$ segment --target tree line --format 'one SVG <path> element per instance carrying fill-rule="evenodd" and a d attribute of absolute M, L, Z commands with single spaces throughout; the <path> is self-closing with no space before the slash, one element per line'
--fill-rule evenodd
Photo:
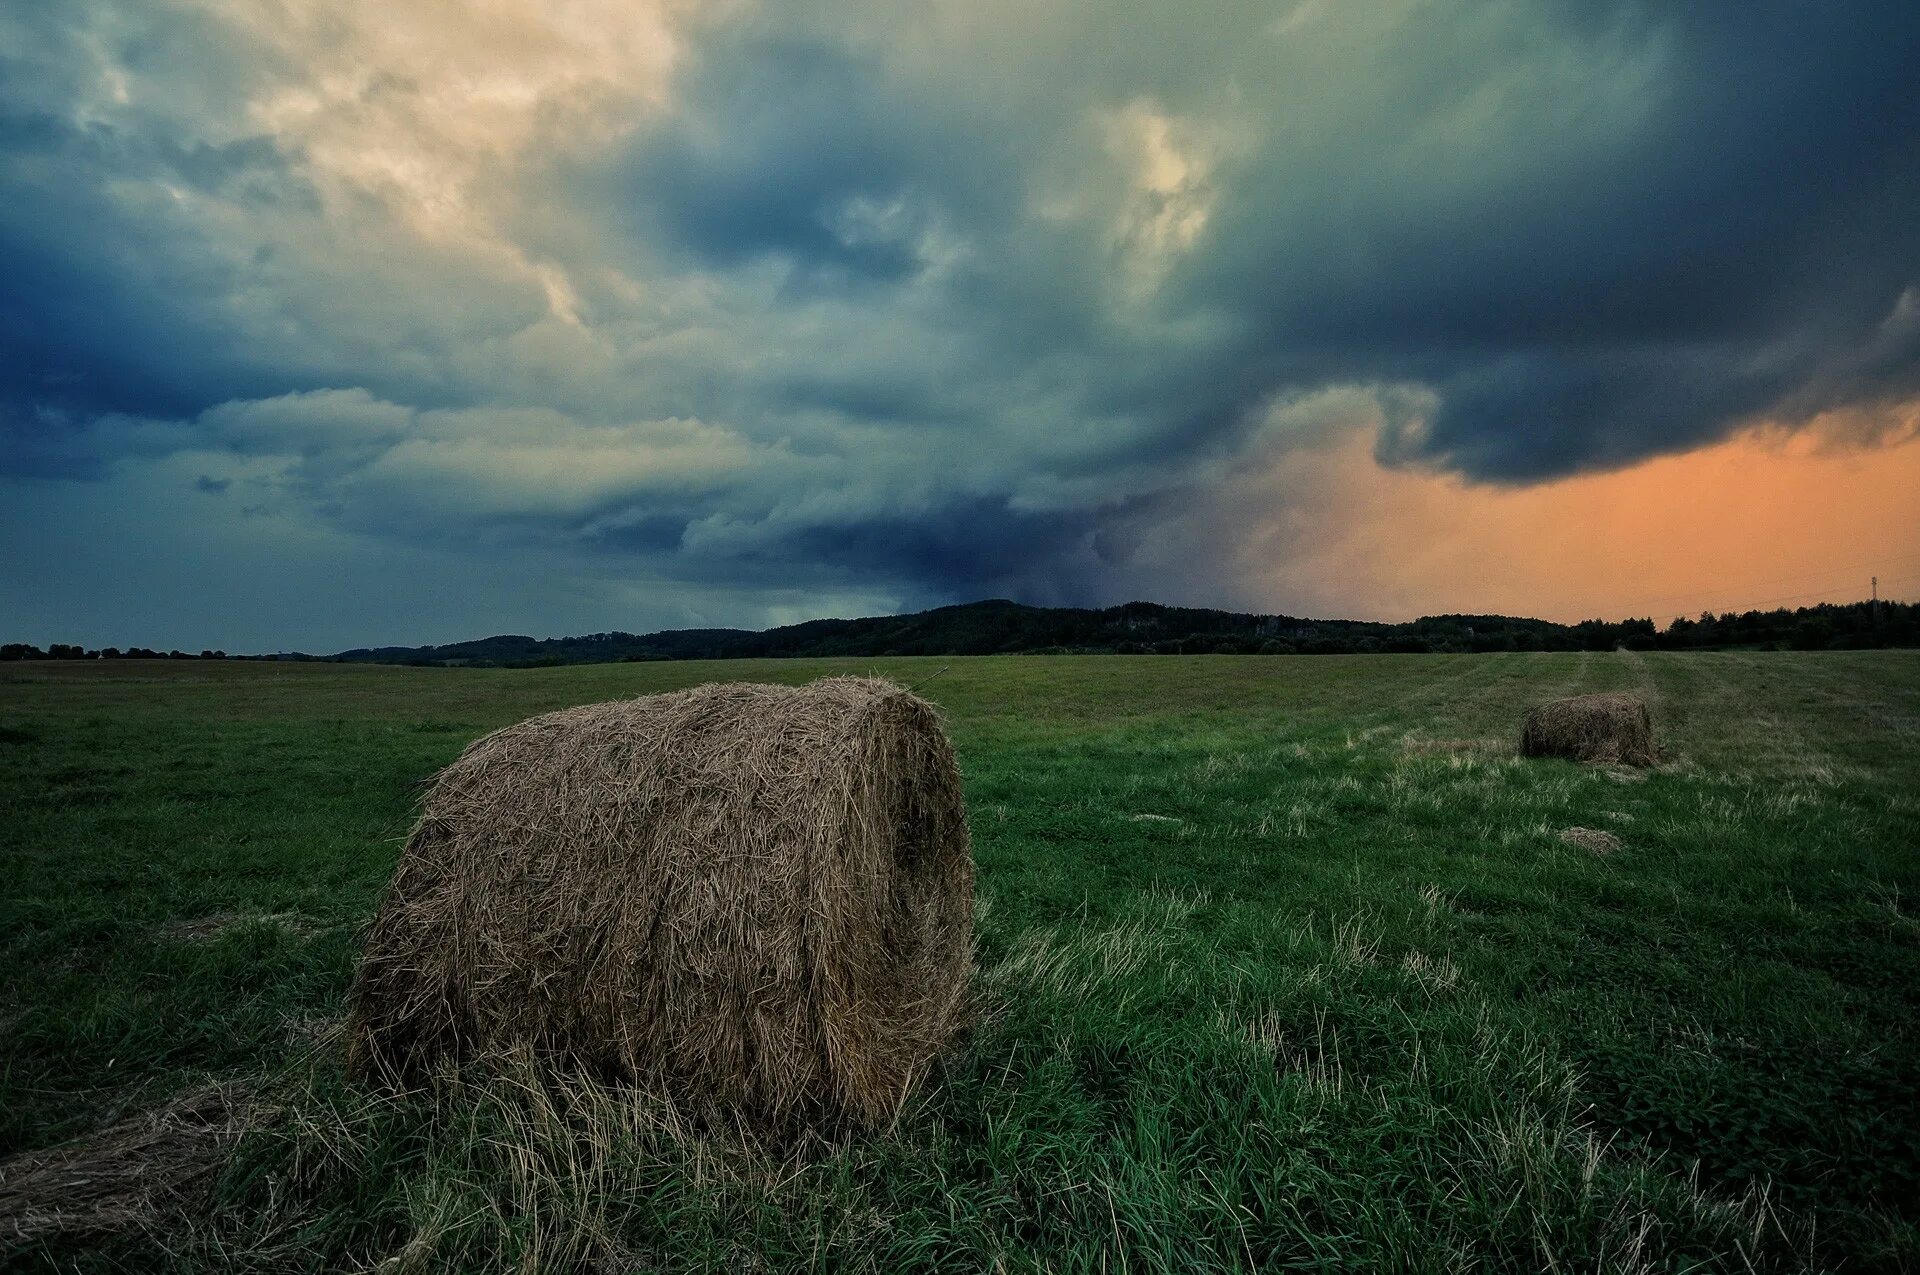
<path fill-rule="evenodd" d="M 1341 654 L 1728 648 L 1836 649 L 1920 645 L 1920 606 L 1882 602 L 1704 615 L 1659 626 L 1650 618 L 1563 624 L 1535 619 L 1479 615 L 1434 616 L 1397 624 L 1235 613 L 1137 602 L 1106 609 L 1042 608 L 991 600 L 899 616 L 812 621 L 759 632 L 724 629 L 681 630 L 647 634 L 615 632 L 549 639 L 507 635 L 439 646 L 367 648 L 319 658 L 368 663 L 518 667 L 645 660 L 1067 653 L 1110 654 Z"/>
<path fill-rule="evenodd" d="M 1402 623 L 1309 619 L 1135 603 L 1104 609 L 1042 608 L 997 599 L 898 616 L 813 621 L 762 631 L 726 629 L 674 630 L 648 634 L 613 632 L 550 639 L 505 635 L 439 646 L 362 648 L 327 656 L 292 653 L 232 658 L 426 665 L 521 667 L 645 660 L 1065 653 L 1112 654 L 1339 654 L 1714 649 L 1718 648 L 1820 650 L 1920 646 L 1920 603 L 1863 602 L 1675 617 L 1662 627 L 1649 618 L 1564 624 L 1520 617 L 1477 615 L 1430 616 Z M 223 651 L 182 652 L 142 648 L 90 650 L 64 643 L 40 648 L 16 642 L 0 648 L 0 659 L 225 659 Z"/>
<path fill-rule="evenodd" d="M 176 660 L 215 659 L 223 660 L 229 658 L 224 650 L 203 650 L 196 654 L 175 649 L 164 651 L 142 647 L 121 648 L 111 647 L 92 649 L 70 644 L 53 643 L 44 649 L 28 643 L 8 643 L 0 646 L 0 661 L 53 660 L 172 659 Z"/>

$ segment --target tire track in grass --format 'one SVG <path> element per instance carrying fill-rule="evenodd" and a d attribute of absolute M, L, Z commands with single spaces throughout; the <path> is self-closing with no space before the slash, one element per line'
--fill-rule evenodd
<path fill-rule="evenodd" d="M 1862 659 L 1820 654 L 1800 658 L 1795 665 L 1805 689 L 1817 692 L 1825 702 L 1823 717 L 1830 711 L 1833 721 L 1847 725 L 1849 751 L 1864 754 L 1882 762 L 1898 757 L 1911 766 L 1913 753 L 1920 744 L 1920 696 L 1891 678 L 1882 677 L 1869 683 L 1862 676 Z M 1856 734 L 1862 725 L 1870 726 L 1881 738 L 1866 740 Z"/>
<path fill-rule="evenodd" d="M 1672 742 L 1679 735 L 1673 728 L 1675 710 L 1655 673 L 1653 664 L 1644 653 L 1625 647 L 1617 647 L 1616 651 L 1629 675 L 1630 685 L 1629 692 L 1638 696 L 1646 706 L 1652 720 L 1656 754 L 1664 765 L 1677 764 L 1682 756 Z"/>
<path fill-rule="evenodd" d="M 1400 745 L 1410 729 L 1433 724 L 1435 718 L 1455 704 L 1469 701 L 1478 689 L 1500 678 L 1510 654 L 1414 657 L 1395 670 L 1400 676 L 1375 679 L 1371 684 L 1373 708 L 1350 700 L 1350 709 L 1305 732 L 1296 732 L 1273 750 L 1295 759 L 1269 792 L 1243 810 L 1236 829 L 1221 829 L 1260 842 L 1282 834 L 1296 841 L 1315 835 L 1333 802 L 1344 793 L 1372 782 L 1368 777 L 1383 747 L 1395 765 L 1402 760 Z M 1209 784 L 1223 777 L 1211 756 L 1202 760 L 1192 775 L 1194 784 Z M 1370 661 L 1386 661 L 1397 657 L 1358 657 Z"/>
<path fill-rule="evenodd" d="M 1754 703 L 1762 721 L 1773 726 L 1794 745 L 1789 756 L 1807 760 L 1806 776 L 1821 782 L 1831 782 L 1838 778 L 1864 774 L 1864 768 L 1849 763 L 1823 743 L 1832 733 L 1819 728 L 1812 714 L 1805 710 L 1788 708 L 1782 700 L 1766 693 L 1766 675 L 1772 668 L 1763 669 L 1761 663 L 1767 656 L 1748 653 L 1734 656 L 1735 666 L 1745 671 L 1750 702 Z M 1808 659 L 1796 662 L 1795 669 L 1803 678 L 1812 673 L 1814 682 L 1819 680 L 1819 659 Z M 1856 730 L 1860 720 L 1852 716 L 1848 726 Z M 1776 706 L 1792 716 L 1775 711 Z M 1830 700 L 1839 698 L 1829 693 Z"/>
<path fill-rule="evenodd" d="M 1336 749 L 1343 747 L 1350 750 L 1372 742 L 1375 738 L 1392 727 L 1394 718 L 1405 714 L 1410 706 L 1433 697 L 1439 687 L 1473 675 L 1476 670 L 1464 662 L 1472 657 L 1462 657 L 1462 663 L 1437 674 L 1397 678 L 1391 682 L 1376 681 L 1372 687 L 1378 707 L 1362 712 L 1350 696 L 1346 703 L 1331 705 L 1326 720 L 1314 724 L 1319 728 L 1319 742 Z M 1292 740 L 1296 745 L 1305 746 L 1314 741 L 1311 736 L 1301 735 Z M 1426 661 L 1450 660 L 1451 656 L 1408 657 Z M 1353 659 L 1380 660 L 1395 658 L 1382 656 L 1360 656 Z M 1401 692 L 1400 688 L 1409 683 L 1413 689 Z"/>
<path fill-rule="evenodd" d="M 1472 654 L 1438 658 L 1459 660 L 1460 667 L 1447 669 L 1444 675 L 1423 679 L 1412 693 L 1363 717 L 1367 725 L 1358 732 L 1348 732 L 1348 747 L 1371 742 L 1377 736 L 1398 730 L 1401 744 L 1433 738 L 1421 735 L 1424 728 L 1438 728 L 1444 710 L 1447 725 L 1457 730 L 1462 718 L 1456 707 L 1464 701 L 1471 690 L 1497 681 L 1508 661 L 1516 657 L 1503 653 L 1480 655 Z"/>
<path fill-rule="evenodd" d="M 1816 744 L 1812 736 L 1753 692 L 1754 657 L 1730 652 L 1697 654 L 1698 669 L 1711 684 L 1712 698 L 1696 697 L 1696 703 L 1709 703 L 1717 711 L 1696 721 L 1710 720 L 1720 729 L 1709 749 L 1725 762 L 1748 763 L 1725 765 L 1727 772 L 1751 777 L 1786 776 L 1827 784 L 1834 783 L 1842 766 L 1836 757 Z"/>
<path fill-rule="evenodd" d="M 1580 651 L 1571 662 L 1571 667 L 1551 677 L 1520 677 L 1510 684 L 1503 678 L 1497 688 L 1500 693 L 1483 696 L 1477 706 L 1477 716 L 1490 724 L 1499 722 L 1501 736 L 1516 736 L 1526 710 L 1536 704 L 1580 693 L 1589 685 L 1594 669 L 1594 652 Z M 1559 661 L 1558 654 L 1541 655 L 1514 653 L 1496 657 L 1499 663 L 1493 666 L 1503 672 L 1521 666 L 1522 672 L 1533 672 L 1523 664 L 1537 660 Z M 1459 720 L 1472 720 L 1473 712 L 1460 715 Z"/>
<path fill-rule="evenodd" d="M 1725 755 L 1731 748 L 1725 739 L 1727 714 L 1718 709 L 1724 697 L 1725 677 L 1714 672 L 1720 653 L 1688 651 L 1641 657 L 1657 702 L 1650 702 L 1657 742 L 1667 768 L 1692 769 L 1696 757 Z"/>
<path fill-rule="evenodd" d="M 1653 675 L 1649 662 L 1643 653 L 1626 647 L 1620 647 L 1615 651 L 1623 660 L 1629 672 L 1635 690 L 1652 710 L 1658 711 L 1664 704 L 1665 696 Z"/>
<path fill-rule="evenodd" d="M 1547 699 L 1563 698 L 1581 693 L 1587 685 L 1593 670 L 1594 652 L 1583 649 L 1580 653 L 1573 672 L 1569 677 L 1558 684 L 1546 695 Z"/>
<path fill-rule="evenodd" d="M 1507 652 L 1461 657 L 1473 661 L 1473 667 L 1429 684 L 1417 700 L 1401 702 L 1395 713 L 1401 727 L 1401 746 L 1412 753 L 1475 754 L 1486 757 L 1506 754 L 1526 710 L 1534 704 L 1578 693 L 1589 685 L 1596 670 L 1594 652 L 1534 653 Z"/>
<path fill-rule="evenodd" d="M 1507 716 L 1510 701 L 1523 701 L 1537 695 L 1535 679 L 1518 676 L 1509 687 L 1509 674 L 1528 674 L 1533 661 L 1553 661 L 1552 655 L 1526 655 L 1504 651 L 1495 655 L 1468 655 L 1460 658 L 1474 663 L 1458 676 L 1425 687 L 1425 694 L 1401 708 L 1418 712 L 1434 725 L 1444 710 L 1448 724 L 1459 726 L 1480 720 L 1486 722 Z M 1586 675 L 1586 653 L 1582 652 L 1565 680 L 1576 682 Z M 1518 695 L 1499 691 L 1520 691 Z"/>

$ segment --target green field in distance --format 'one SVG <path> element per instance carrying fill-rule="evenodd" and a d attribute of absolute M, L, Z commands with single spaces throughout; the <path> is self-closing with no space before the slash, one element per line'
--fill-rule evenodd
<path fill-rule="evenodd" d="M 241 1143 L 202 1210 L 152 1231 L 39 1239 L 13 1259 L 83 1269 L 587 1269 L 1199 1271 L 1273 1269 L 1687 1270 L 1916 1269 L 1920 1229 L 1920 652 L 1651 654 L 1311 657 L 1047 657 L 626 664 L 515 671 L 225 662 L 14 664 L 0 673 L 0 1156 L 46 1147 L 210 1081 L 243 1080 L 270 1097 L 275 1116 Z M 337 1028 L 363 928 L 392 869 L 422 782 L 480 733 L 551 708 L 726 679 L 798 682 L 841 671 L 892 675 L 943 706 L 966 779 L 981 902 L 975 1025 L 887 1133 L 792 1154 L 676 1137 L 641 1100 L 503 1074 L 393 1101 L 341 1078 Z M 1669 758 L 1650 774 L 1517 759 L 1513 742 L 1530 703 L 1588 689 L 1644 692 Z M 1616 836 L 1611 854 L 1562 841 L 1572 826 Z"/>

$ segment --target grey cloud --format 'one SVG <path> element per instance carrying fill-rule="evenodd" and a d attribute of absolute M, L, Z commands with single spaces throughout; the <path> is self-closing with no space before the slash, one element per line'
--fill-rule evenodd
<path fill-rule="evenodd" d="M 1891 2 L 1830 14 L 1797 6 L 1245 5 L 1195 12 L 1089 4 L 874 15 L 823 0 L 690 25 L 660 104 L 587 93 L 474 135 L 464 112 L 388 137 L 386 123 L 444 107 L 427 65 L 368 81 L 338 102 L 303 92 L 303 49 L 197 6 L 56 3 L 9 14 L 0 56 L 0 246 L 9 274 L 0 302 L 0 474 L 64 489 L 119 483 L 159 501 L 195 482 L 243 484 L 255 514 L 427 553 L 530 554 L 558 575 L 646 579 L 753 622 L 794 604 L 784 588 L 915 603 L 1007 592 L 1036 601 L 1110 602 L 1132 587 L 1234 593 L 1227 565 L 1173 581 L 1148 562 L 1157 532 L 1229 475 L 1340 430 L 1374 430 L 1381 462 L 1521 484 L 1695 447 L 1763 418 L 1794 425 L 1838 410 L 1904 421 L 1920 380 L 1920 96 L 1911 91 L 1920 13 Z M 519 84 L 513 42 L 479 50 Z M 192 465 L 171 487 L 143 477 Z"/>

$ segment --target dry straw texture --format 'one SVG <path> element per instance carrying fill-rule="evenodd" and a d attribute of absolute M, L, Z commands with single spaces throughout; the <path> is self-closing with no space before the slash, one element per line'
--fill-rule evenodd
<path fill-rule="evenodd" d="M 1607 831 L 1575 826 L 1561 830 L 1558 838 L 1563 842 L 1599 855 L 1613 854 L 1622 847 L 1618 837 Z"/>
<path fill-rule="evenodd" d="M 351 1064 L 363 1073 L 403 1079 L 437 1060 L 519 1048 L 637 1083 L 696 1113 L 717 1115 L 761 1129 L 886 1122 L 957 1027 L 971 961 L 973 868 L 958 770 L 934 708 L 892 682 L 833 677 L 799 688 L 737 683 L 579 707 L 530 719 L 477 740 L 434 783 L 367 942 L 349 1022 Z"/>
<path fill-rule="evenodd" d="M 1658 760 L 1649 711 L 1641 699 L 1627 694 L 1589 694 L 1552 701 L 1529 710 L 1524 721 L 1519 745 L 1523 755 L 1533 757 L 1563 757 L 1590 763 L 1653 766 Z"/>
<path fill-rule="evenodd" d="M 226 1084 L 193 1091 L 155 1110 L 139 1113 L 78 1140 L 0 1162 L 0 1246 L 33 1243 L 50 1235 L 164 1229 L 177 1217 L 198 1207 L 233 1143 L 258 1117 L 246 1089 Z"/>

